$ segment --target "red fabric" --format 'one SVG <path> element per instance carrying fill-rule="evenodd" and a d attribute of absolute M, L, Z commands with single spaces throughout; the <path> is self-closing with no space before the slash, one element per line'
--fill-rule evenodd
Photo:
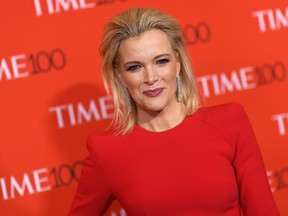
<path fill-rule="evenodd" d="M 138 126 L 134 128 L 132 132 L 124 136 L 114 136 L 110 133 L 91 135 L 88 141 L 89 156 L 85 160 L 86 166 L 84 166 L 78 189 L 69 216 L 91 216 L 102 215 L 114 199 L 118 200 L 126 211 L 128 216 L 189 216 L 194 215 L 221 216 L 236 216 L 241 215 L 241 208 L 244 216 L 274 216 L 279 214 L 271 193 L 260 151 L 252 128 L 244 110 L 239 104 L 230 103 L 213 107 L 201 108 L 195 113 L 187 118 L 179 125 L 169 130 L 162 132 L 150 132 Z"/>

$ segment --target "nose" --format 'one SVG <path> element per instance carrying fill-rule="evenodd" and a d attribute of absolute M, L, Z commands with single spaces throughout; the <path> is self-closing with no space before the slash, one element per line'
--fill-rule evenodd
<path fill-rule="evenodd" d="M 145 69 L 144 82 L 150 85 L 154 84 L 158 79 L 157 77 L 157 73 L 155 69 L 152 67 L 148 67 Z"/>

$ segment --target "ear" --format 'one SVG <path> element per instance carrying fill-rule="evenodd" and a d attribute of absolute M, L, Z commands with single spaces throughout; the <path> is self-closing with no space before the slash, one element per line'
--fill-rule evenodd
<path fill-rule="evenodd" d="M 177 76 L 178 76 L 181 70 L 181 64 L 179 56 L 179 53 L 177 52 L 175 53 L 176 63 L 176 72 Z"/>
<path fill-rule="evenodd" d="M 178 76 L 181 70 L 181 65 L 179 61 L 178 60 L 176 66 L 177 74 Z"/>

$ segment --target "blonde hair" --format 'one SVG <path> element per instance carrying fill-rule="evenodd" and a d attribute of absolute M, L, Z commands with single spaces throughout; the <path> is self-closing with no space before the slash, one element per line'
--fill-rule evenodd
<path fill-rule="evenodd" d="M 112 92 L 114 107 L 114 118 L 112 122 L 115 130 L 123 135 L 131 130 L 136 125 L 136 117 L 137 111 L 135 102 L 131 98 L 133 110 L 129 113 L 125 98 L 125 89 L 115 69 L 117 64 L 118 56 L 118 49 L 121 41 L 131 37 L 136 37 L 147 30 L 158 29 L 166 33 L 171 42 L 172 47 L 174 51 L 178 56 L 181 66 L 180 76 L 182 80 L 183 103 L 184 103 L 186 111 L 186 115 L 190 115 L 197 110 L 199 103 L 195 79 L 192 72 L 188 55 L 186 50 L 179 23 L 171 16 L 155 9 L 145 8 L 132 8 L 121 13 L 112 18 L 104 27 L 104 34 L 100 48 L 100 54 L 102 57 L 102 72 L 104 85 L 108 93 Z"/>

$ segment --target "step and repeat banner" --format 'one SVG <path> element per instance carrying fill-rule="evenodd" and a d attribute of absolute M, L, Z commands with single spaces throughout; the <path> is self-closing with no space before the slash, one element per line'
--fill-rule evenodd
<path fill-rule="evenodd" d="M 83 158 L 87 155 L 86 142 L 87 135 L 93 132 L 102 130 L 108 126 L 113 114 L 113 107 L 110 102 L 111 98 L 106 94 L 101 80 L 100 67 L 101 60 L 98 53 L 104 23 L 114 15 L 130 7 L 153 7 L 164 11 L 174 16 L 180 22 L 193 67 L 203 99 L 203 105 L 207 106 L 232 101 L 239 102 L 245 107 L 256 133 L 266 166 L 268 179 L 276 202 L 282 215 L 288 215 L 288 97 L 288 4 L 286 0 L 225 1 L 151 0 L 1 0 L 0 5 L 0 22 L 1 26 L 0 49 L 0 216 L 20 215 L 25 216 L 59 216 L 66 215 L 74 195 L 81 170 Z M 118 202 L 114 202 L 105 216 L 124 216 L 125 212 Z"/>

